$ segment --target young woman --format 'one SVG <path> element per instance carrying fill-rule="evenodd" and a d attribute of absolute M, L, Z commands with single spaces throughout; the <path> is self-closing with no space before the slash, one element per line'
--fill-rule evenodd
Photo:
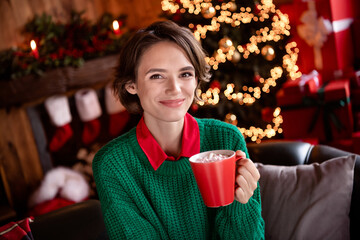
<path fill-rule="evenodd" d="M 264 239 L 264 222 L 261 216 L 260 191 L 258 185 L 259 173 L 248 156 L 244 138 L 235 126 L 214 119 L 195 119 L 187 112 L 194 99 L 195 92 L 200 82 L 209 81 L 209 67 L 205 61 L 205 55 L 200 45 L 189 30 L 169 21 L 155 23 L 143 30 L 136 33 L 124 47 L 120 54 L 120 61 L 116 71 L 116 78 L 114 82 L 114 88 L 122 103 L 130 112 L 142 114 L 142 118 L 134 129 L 110 142 L 97 153 L 93 163 L 94 175 L 108 233 L 111 239 Z M 216 149 L 228 149 L 236 151 L 237 155 L 245 157 L 237 162 L 236 190 L 233 203 L 227 206 L 216 208 L 209 208 L 204 205 L 190 166 L 188 158 L 197 153 Z"/>

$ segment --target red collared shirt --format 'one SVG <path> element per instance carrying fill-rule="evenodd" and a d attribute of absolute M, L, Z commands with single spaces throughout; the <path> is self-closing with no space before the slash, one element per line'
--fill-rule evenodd
<path fill-rule="evenodd" d="M 184 126 L 182 140 L 182 145 L 181 152 L 178 158 L 176 159 L 172 156 L 168 156 L 161 148 L 152 135 L 146 125 L 143 116 L 137 126 L 136 131 L 137 139 L 140 146 L 148 158 L 150 163 L 156 171 L 164 161 L 167 160 L 175 161 L 182 157 L 189 157 L 200 152 L 200 137 L 199 128 L 197 122 L 191 115 L 187 113 L 184 118 Z"/>

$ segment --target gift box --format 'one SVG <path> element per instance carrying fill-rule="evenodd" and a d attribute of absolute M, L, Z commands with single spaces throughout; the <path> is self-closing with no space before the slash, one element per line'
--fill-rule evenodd
<path fill-rule="evenodd" d="M 360 70 L 356 70 L 358 71 L 354 71 L 354 73 L 352 77 L 352 82 L 354 87 L 360 88 Z M 360 38 L 359 41 L 360 43 Z M 360 60 L 360 55 L 359 58 Z M 359 30 L 360 32 L 360 29 Z"/>
<path fill-rule="evenodd" d="M 357 154 L 360 154 L 360 131 L 356 131 L 358 132 L 354 132 L 352 135 L 353 145 L 353 152 Z"/>
<path fill-rule="evenodd" d="M 281 114 L 283 118 L 282 128 L 284 137 L 293 139 L 308 138 L 318 138 L 321 143 L 330 142 L 336 139 L 344 139 L 351 138 L 353 130 L 353 120 L 352 109 L 350 101 L 349 79 L 345 79 L 327 82 L 317 90 L 318 92 L 306 96 L 299 94 L 285 94 L 282 88 L 277 94 L 277 102 L 281 109 Z"/>
<path fill-rule="evenodd" d="M 282 85 L 283 91 L 284 89 L 285 94 L 308 94 L 315 93 L 320 85 L 322 81 L 321 79 L 321 75 L 315 70 L 313 70 L 310 74 L 306 75 L 307 74 L 303 74 L 301 77 L 294 80 L 289 79 Z"/>
<path fill-rule="evenodd" d="M 359 111 L 355 111 L 353 112 L 354 116 L 354 127 L 355 131 L 360 131 L 360 109 Z"/>
<path fill-rule="evenodd" d="M 342 139 L 336 140 L 327 144 L 331 146 L 342 150 L 358 154 L 360 154 L 360 130 L 359 132 L 355 132 L 353 133 L 351 138 L 347 139 Z"/>
<path fill-rule="evenodd" d="M 353 107 L 358 108 L 359 108 L 360 111 L 360 88 L 352 88 L 351 91 L 351 99 L 353 106 Z"/>
<path fill-rule="evenodd" d="M 354 20 L 352 27 L 352 34 L 354 46 L 355 58 L 358 60 L 360 60 L 360 45 L 358 44 L 360 41 L 360 13 L 358 17 L 357 15 L 357 19 Z M 359 7 L 360 9 L 360 3 L 358 3 Z M 358 67 L 360 67 L 359 65 Z"/>
<path fill-rule="evenodd" d="M 351 28 L 353 21 L 353 17 L 352 0 L 339 1 L 335 0 L 295 0 L 291 3 L 280 6 L 281 11 L 288 14 L 292 28 L 291 35 L 293 40 L 296 42 L 299 49 L 299 57 L 297 63 L 301 72 L 308 73 L 314 69 L 320 72 L 324 81 L 327 81 L 344 77 L 343 72 L 353 67 L 354 57 L 353 44 Z"/>

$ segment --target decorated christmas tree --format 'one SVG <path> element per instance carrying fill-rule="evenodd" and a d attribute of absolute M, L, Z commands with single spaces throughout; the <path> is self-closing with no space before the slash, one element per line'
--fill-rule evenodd
<path fill-rule="evenodd" d="M 199 93 L 202 100 L 192 106 L 191 113 L 195 116 L 216 118 L 236 125 L 243 134 L 247 141 L 259 142 L 263 139 L 278 136 L 282 133 L 281 125 L 282 121 L 281 110 L 276 103 L 276 93 L 287 79 L 295 79 L 301 76 L 296 63 L 298 50 L 295 42 L 289 42 L 290 28 L 288 16 L 277 9 L 271 0 L 234 0 L 228 1 L 224 0 L 162 0 L 162 8 L 165 17 L 191 29 L 208 54 L 207 61 L 212 68 L 212 79 Z"/>

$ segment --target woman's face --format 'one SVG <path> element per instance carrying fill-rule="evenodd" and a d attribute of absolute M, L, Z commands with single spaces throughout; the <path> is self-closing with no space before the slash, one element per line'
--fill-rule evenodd
<path fill-rule="evenodd" d="M 164 41 L 155 44 L 145 51 L 140 59 L 138 67 L 137 78 L 135 83 L 129 83 L 126 88 L 131 94 L 137 94 L 140 100 L 141 105 L 144 111 L 144 118 L 148 121 L 158 120 L 156 121 L 175 122 L 183 119 L 194 99 L 194 94 L 197 84 L 197 80 L 195 76 L 195 70 L 185 53 L 179 46 L 171 42 Z"/>

